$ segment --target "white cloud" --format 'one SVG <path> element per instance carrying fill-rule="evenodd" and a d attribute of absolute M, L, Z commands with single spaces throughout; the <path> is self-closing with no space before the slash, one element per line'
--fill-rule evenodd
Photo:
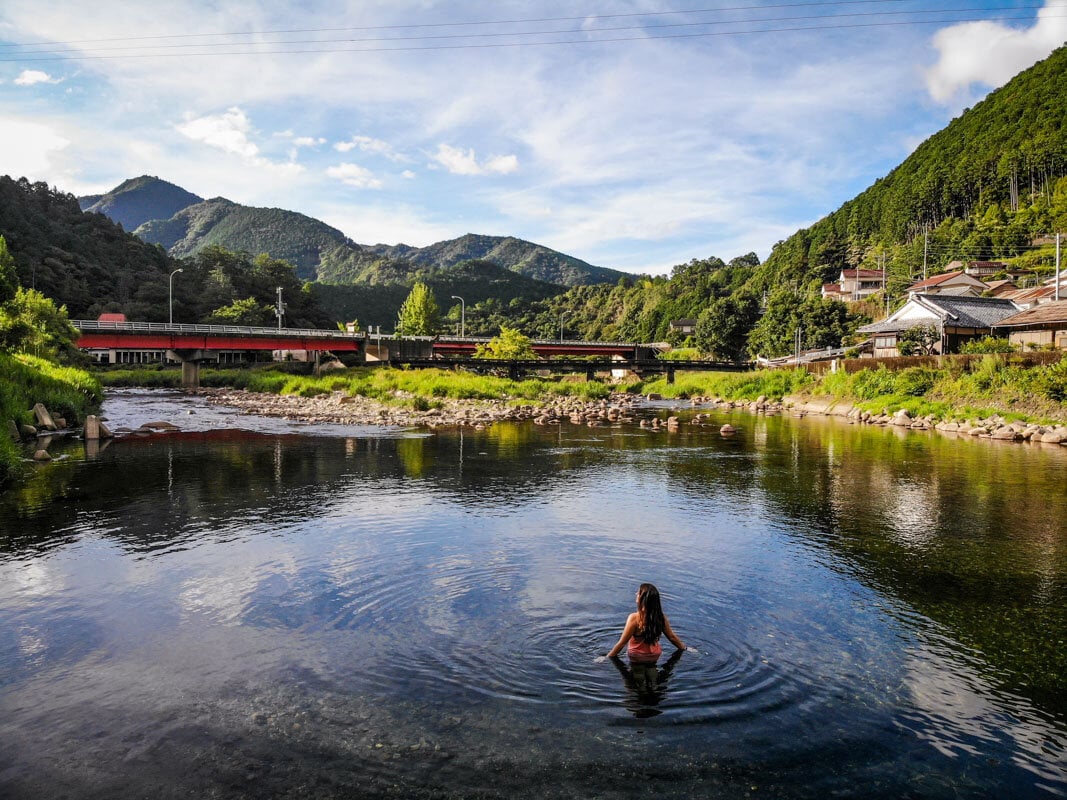
<path fill-rule="evenodd" d="M 432 156 L 433 160 L 444 167 L 452 174 L 461 175 L 509 174 L 515 172 L 519 167 L 516 155 L 492 156 L 479 164 L 473 149 L 464 150 L 441 143 L 438 147 L 437 153 Z"/>
<path fill-rule="evenodd" d="M 337 179 L 347 185 L 362 189 L 378 189 L 382 187 L 382 181 L 374 176 L 370 170 L 353 163 L 344 163 L 326 169 L 326 173 L 329 177 Z"/>
<path fill-rule="evenodd" d="M 71 140 L 55 130 L 53 126 L 40 122 L 17 120 L 0 115 L 0 173 L 20 177 L 24 176 L 31 180 L 39 180 L 43 178 L 52 178 L 54 167 L 54 156 L 71 145 Z"/>
<path fill-rule="evenodd" d="M 429 219 L 425 210 L 402 204 L 398 205 L 364 206 L 354 210 L 350 203 L 321 208 L 318 218 L 342 231 L 353 240 L 365 244 L 385 243 L 390 244 L 404 243 L 413 246 L 420 247 L 456 237 L 466 232 L 453 224 L 443 224 Z"/>
<path fill-rule="evenodd" d="M 326 139 L 319 137 L 309 137 L 305 136 L 303 137 L 295 137 L 292 142 L 295 147 L 316 147 L 325 143 Z"/>
<path fill-rule="evenodd" d="M 1047 3 L 1031 28 L 1019 29 L 993 22 L 974 22 L 955 25 L 941 30 L 934 36 L 933 44 L 940 54 L 937 63 L 926 72 L 926 85 L 931 96 L 939 102 L 946 103 L 976 83 L 996 89 L 1018 73 L 1046 57 L 1067 39 L 1067 17 L 1062 15 L 1062 7 L 1050 8 Z"/>
<path fill-rule="evenodd" d="M 416 173 L 410 170 L 404 170 L 400 175 L 405 179 L 410 180 L 416 178 Z"/>
<path fill-rule="evenodd" d="M 251 128 L 251 124 L 246 114 L 238 107 L 232 107 L 223 114 L 190 119 L 177 127 L 178 131 L 188 138 L 250 160 L 258 157 L 259 147 L 248 139 Z"/>
<path fill-rule="evenodd" d="M 333 148 L 339 152 L 346 153 L 358 148 L 361 152 L 379 155 L 394 161 L 410 161 L 408 157 L 396 151 L 388 142 L 368 136 L 353 136 L 348 140 L 335 143 Z"/>
<path fill-rule="evenodd" d="M 54 79 L 48 73 L 37 70 L 23 70 L 17 78 L 13 81 L 15 85 L 24 86 L 30 86 L 41 83 L 47 83 L 52 84 L 59 83 L 61 79 Z"/>

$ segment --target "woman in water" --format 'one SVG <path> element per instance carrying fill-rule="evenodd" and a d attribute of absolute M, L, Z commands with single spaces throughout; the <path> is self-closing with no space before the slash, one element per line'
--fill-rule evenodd
<path fill-rule="evenodd" d="M 662 652 L 659 640 L 662 634 L 680 651 L 686 650 L 686 646 L 674 633 L 667 618 L 663 613 L 659 593 L 656 587 L 649 583 L 642 583 L 636 594 L 637 611 L 629 615 L 620 639 L 607 655 L 610 658 L 616 658 L 624 647 L 628 647 L 628 655 L 631 662 L 655 663 Z"/>

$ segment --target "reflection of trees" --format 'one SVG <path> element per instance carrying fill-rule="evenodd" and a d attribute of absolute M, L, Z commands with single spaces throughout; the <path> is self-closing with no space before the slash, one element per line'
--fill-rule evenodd
<path fill-rule="evenodd" d="M 1061 677 L 1067 673 L 1067 650 L 1057 643 L 1067 631 L 1067 496 L 1060 487 L 1067 454 L 1059 450 L 986 441 L 958 440 L 938 435 L 848 425 L 839 420 L 751 418 L 765 444 L 748 461 L 737 459 L 725 470 L 722 463 L 682 452 L 667 466 L 669 476 L 686 492 L 710 495 L 726 490 L 753 491 L 753 484 L 775 515 L 790 520 L 799 541 L 833 551 L 864 584 L 899 598 L 923 614 L 950 628 L 959 641 L 982 652 L 1002 673 L 997 679 L 1060 714 L 1067 714 L 1067 691 Z"/>

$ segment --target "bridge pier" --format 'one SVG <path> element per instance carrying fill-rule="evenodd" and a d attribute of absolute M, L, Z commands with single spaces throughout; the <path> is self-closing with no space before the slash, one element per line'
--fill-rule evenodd
<path fill-rule="evenodd" d="M 201 349 L 187 350 L 168 350 L 167 356 L 180 361 L 182 370 L 181 389 L 198 389 L 200 385 L 200 361 L 217 361 L 217 356 L 213 356 L 210 352 Z"/>
<path fill-rule="evenodd" d="M 200 363 L 197 361 L 181 361 L 181 389 L 198 389 L 200 385 Z"/>
<path fill-rule="evenodd" d="M 673 367 L 667 367 L 666 372 L 666 381 L 668 385 L 673 385 L 675 381 L 675 371 Z"/>

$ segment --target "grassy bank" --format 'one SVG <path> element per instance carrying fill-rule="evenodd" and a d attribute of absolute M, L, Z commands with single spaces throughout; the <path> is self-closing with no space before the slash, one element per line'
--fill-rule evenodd
<path fill-rule="evenodd" d="M 892 371 L 881 365 L 849 374 L 844 371 L 815 377 L 804 370 L 767 370 L 744 373 L 679 373 L 673 386 L 662 379 L 641 384 L 636 388 L 644 393 L 655 392 L 669 398 L 709 396 L 732 400 L 753 400 L 762 395 L 778 400 L 787 395 L 829 396 L 852 403 L 873 413 L 904 408 L 914 417 L 932 414 L 939 419 L 984 417 L 997 414 L 1007 419 L 1040 422 L 1067 422 L 1067 359 L 1047 366 L 1025 366 L 1011 355 L 999 354 L 964 363 L 950 363 L 940 368 L 921 366 Z"/>
<path fill-rule="evenodd" d="M 545 401 L 560 396 L 599 400 L 614 391 L 659 394 L 669 400 L 701 396 L 748 402 L 762 395 L 776 401 L 787 395 L 832 396 L 876 413 L 906 408 L 912 416 L 933 415 L 939 419 L 985 417 L 991 415 L 1037 422 L 1067 422 L 1067 359 L 1047 366 L 1025 366 L 1010 354 L 994 354 L 966 362 L 950 362 L 944 367 L 919 366 L 890 371 L 883 365 L 850 373 L 840 372 L 815 377 L 805 370 L 766 370 L 747 372 L 678 372 L 672 385 L 664 377 L 621 384 L 587 382 L 579 378 L 513 380 L 458 371 L 363 368 L 327 373 L 317 378 L 307 374 L 307 365 L 285 365 L 240 369 L 204 369 L 201 374 L 202 386 L 242 388 L 259 392 L 309 396 L 338 391 L 400 405 L 430 406 L 439 399 L 506 399 L 518 402 Z M 176 369 L 145 369 L 101 372 L 102 383 L 110 386 L 179 387 L 180 371 Z"/>
<path fill-rule="evenodd" d="M 319 378 L 306 374 L 294 374 L 294 368 L 274 368 L 202 369 L 201 385 L 205 387 L 228 387 L 275 394 L 291 394 L 308 397 L 339 391 L 355 396 L 364 396 L 387 403 L 410 404 L 413 398 L 428 403 L 442 399 L 501 399 L 530 402 L 560 396 L 594 399 L 607 397 L 613 389 L 604 383 L 567 379 L 536 379 L 515 380 L 460 371 L 425 369 L 356 368 L 323 374 Z M 104 386 L 120 387 L 125 386 L 176 388 L 180 386 L 180 369 L 150 369 L 105 371 L 98 374 Z"/>
<path fill-rule="evenodd" d="M 9 419 L 18 424 L 34 424 L 32 408 L 39 401 L 55 416 L 65 418 L 70 424 L 81 423 L 86 416 L 98 408 L 102 399 L 101 385 L 94 376 L 83 370 L 60 366 L 46 360 L 26 355 L 13 355 L 0 353 L 0 373 L 4 376 L 0 384 L 0 417 L 6 427 Z M 6 483 L 17 470 L 21 462 L 20 447 L 5 433 L 0 438 L 0 485 Z"/>

